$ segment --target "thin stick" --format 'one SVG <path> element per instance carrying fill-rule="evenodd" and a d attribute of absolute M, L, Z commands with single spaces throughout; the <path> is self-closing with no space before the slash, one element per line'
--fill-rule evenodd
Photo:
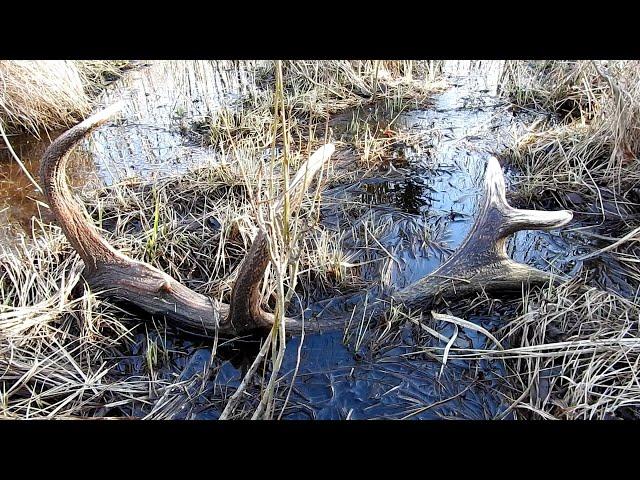
<path fill-rule="evenodd" d="M 31 175 L 24 164 L 17 155 L 13 149 L 6 135 L 5 131 L 3 127 L 3 122 L 0 121 L 0 134 L 7 145 L 8 149 L 12 156 L 18 164 L 21 169 L 36 189 L 38 193 L 43 193 L 43 192 L 40 186 Z"/>

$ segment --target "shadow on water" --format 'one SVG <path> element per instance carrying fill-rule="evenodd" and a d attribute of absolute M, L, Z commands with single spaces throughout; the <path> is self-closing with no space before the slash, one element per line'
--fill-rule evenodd
<path fill-rule="evenodd" d="M 287 344 L 280 389 L 290 389 L 290 400 L 281 418 L 299 419 L 378 418 L 493 418 L 508 406 L 500 389 L 504 368 L 499 361 L 466 362 L 458 359 L 444 366 L 426 353 L 417 353 L 425 341 L 409 323 L 391 334 L 391 340 L 378 345 L 357 334 L 357 325 L 370 314 L 364 305 L 389 288 L 399 288 L 432 273 L 465 239 L 474 221 L 487 158 L 499 151 L 534 120 L 530 114 L 516 116 L 497 95 L 499 62 L 477 65 L 448 62 L 444 71 L 451 88 L 435 96 L 432 108 L 405 112 L 395 119 L 394 130 L 419 134 L 421 141 L 415 145 L 402 144 L 396 148 L 397 158 L 388 168 L 355 182 L 333 186 L 324 193 L 323 228 L 340 235 L 340 247 L 357 266 L 356 273 L 372 299 L 359 291 L 328 290 L 320 286 L 305 293 L 304 318 L 324 315 L 358 319 L 350 329 L 294 338 Z M 224 73 L 210 71 L 211 63 L 198 61 L 191 71 L 173 68 L 171 62 L 160 62 L 149 68 L 129 72 L 122 81 L 115 82 L 102 99 L 105 104 L 125 97 L 127 105 L 122 119 L 95 132 L 76 155 L 78 187 L 91 171 L 108 184 L 131 175 L 151 177 L 202 163 L 212 152 L 188 132 L 189 127 L 210 113 L 222 101 L 230 101 L 256 83 L 248 73 L 223 63 Z M 169 335 L 160 339 L 169 354 L 155 373 L 171 382 L 203 377 L 183 388 L 176 399 L 182 406 L 172 418 L 218 418 L 221 410 L 211 397 L 232 395 L 258 350 L 255 339 L 220 347 L 213 358 L 211 346 Z M 590 250 L 590 242 L 572 229 L 561 232 L 518 232 L 508 243 L 509 254 L 517 260 L 547 270 L 573 275 L 584 265 L 576 258 Z M 0 219 L 26 224 L 34 214 L 33 188 L 21 181 L 10 159 L 0 159 Z M 119 360 L 115 374 L 129 376 L 146 375 L 145 356 L 149 336 L 139 333 L 133 350 Z M 16 144 L 30 171 L 37 172 L 37 160 L 47 144 Z M 479 348 L 489 347 L 484 337 L 471 330 L 460 329 L 457 345 Z M 491 331 L 504 324 L 495 312 L 485 316 L 472 316 L 467 319 Z M 143 405 L 139 410 L 120 413 L 144 417 L 150 411 Z M 440 334 L 451 338 L 453 326 L 442 324 Z M 348 125 L 359 112 L 338 120 Z M 302 314 L 294 304 L 290 315 Z M 507 181 L 517 172 L 508 172 Z"/>

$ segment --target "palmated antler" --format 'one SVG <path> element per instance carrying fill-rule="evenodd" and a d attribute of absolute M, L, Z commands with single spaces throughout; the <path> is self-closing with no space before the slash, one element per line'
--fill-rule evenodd
<path fill-rule="evenodd" d="M 497 159 L 491 156 L 486 167 L 484 200 L 471 231 L 463 244 L 444 264 L 431 274 L 394 294 L 394 299 L 411 308 L 428 309 L 434 300 L 455 296 L 461 296 L 476 291 L 487 291 L 520 290 L 524 283 L 543 283 L 555 278 L 550 274 L 529 266 L 518 263 L 508 257 L 506 251 L 506 238 L 519 230 L 534 229 L 548 230 L 561 227 L 571 221 L 573 217 L 572 211 L 563 210 L 554 212 L 516 209 L 508 204 L 505 195 L 505 182 L 501 167 Z"/>
<path fill-rule="evenodd" d="M 273 315 L 261 309 L 260 284 L 270 260 L 267 240 L 263 231 L 258 234 L 242 264 L 231 295 L 231 305 L 219 302 L 192 290 L 158 269 L 146 263 L 134 260 L 113 248 L 101 235 L 81 206 L 75 202 L 66 180 L 66 169 L 71 151 L 79 141 L 118 112 L 123 104 L 116 104 L 90 117 L 57 138 L 44 153 L 41 165 L 41 177 L 47 202 L 68 240 L 85 263 L 84 278 L 93 289 L 111 297 L 126 301 L 139 307 L 151 314 L 165 318 L 178 329 L 194 335 L 212 337 L 216 334 L 237 335 L 252 330 L 271 327 L 274 320 Z M 289 192 L 292 208 L 297 208 L 312 179 L 333 153 L 334 146 L 329 144 L 318 149 L 300 169 L 290 184 Z"/>

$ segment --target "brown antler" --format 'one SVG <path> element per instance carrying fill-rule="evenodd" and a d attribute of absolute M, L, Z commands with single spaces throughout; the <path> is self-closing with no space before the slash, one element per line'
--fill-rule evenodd
<path fill-rule="evenodd" d="M 41 165 L 41 177 L 47 202 L 68 240 L 85 262 L 85 279 L 94 290 L 103 290 L 106 295 L 130 302 L 151 314 L 163 317 L 179 329 L 188 333 L 212 338 L 217 331 L 222 334 L 236 335 L 258 328 L 271 327 L 274 316 L 262 310 L 259 285 L 270 260 L 266 237 L 262 231 L 256 237 L 242 265 L 231 296 L 231 306 L 217 301 L 193 291 L 158 269 L 146 263 L 134 260 L 114 249 L 100 234 L 82 207 L 74 201 L 65 174 L 70 152 L 79 141 L 118 112 L 123 104 L 116 104 L 90 117 L 57 138 L 44 153 Z M 328 144 L 316 151 L 300 169 L 290 184 L 289 191 L 292 208 L 296 208 L 314 176 L 333 153 L 335 146 Z"/>
<path fill-rule="evenodd" d="M 517 231 L 527 229 L 538 229 L 547 230 L 561 227 L 571 221 L 573 217 L 572 212 L 565 210 L 552 212 L 516 209 L 508 205 L 505 194 L 505 184 L 502 170 L 497 159 L 492 156 L 488 162 L 485 175 L 485 194 L 484 201 L 470 233 L 463 245 L 439 268 L 431 274 L 394 294 L 394 298 L 411 308 L 429 308 L 435 299 L 463 295 L 476 291 L 495 291 L 521 289 L 522 283 L 542 283 L 553 279 L 552 275 L 529 266 L 515 262 L 506 255 L 506 238 Z"/>

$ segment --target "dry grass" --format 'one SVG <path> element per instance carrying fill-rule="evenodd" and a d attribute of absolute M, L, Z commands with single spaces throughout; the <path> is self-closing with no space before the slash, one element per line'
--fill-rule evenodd
<path fill-rule="evenodd" d="M 595 259 L 607 252 L 623 267 L 622 275 L 634 288 L 640 285 L 638 270 L 640 234 L 639 222 L 640 140 L 640 63 L 636 61 L 551 61 L 547 62 L 507 62 L 503 78 L 503 92 L 518 106 L 546 112 L 549 118 L 519 140 L 509 154 L 522 173 L 517 189 L 528 201 L 554 207 L 559 205 L 576 210 L 582 222 L 579 230 L 592 237 L 599 247 L 583 258 Z M 514 345 L 510 364 L 522 392 L 514 407 L 540 418 L 607 418 L 636 416 L 640 402 L 638 351 L 639 347 L 638 325 L 640 305 L 637 293 L 625 299 L 620 292 L 610 292 L 584 286 L 584 281 L 576 281 L 523 298 L 524 313 L 506 327 L 504 339 Z"/>
<path fill-rule="evenodd" d="M 7 131 L 16 130 L 27 131 L 36 136 L 42 132 L 70 126 L 89 113 L 92 106 L 92 99 L 105 83 L 106 79 L 119 75 L 120 70 L 127 62 L 107 61 L 30 61 L 4 60 L 0 63 L 0 121 Z"/>
<path fill-rule="evenodd" d="M 0 256 L 1 285 L 3 305 L 0 309 L 1 327 L 0 358 L 2 385 L 2 415 L 9 418 L 70 417 L 93 415 L 110 404 L 117 392 L 125 398 L 145 397 L 149 394 L 146 382 L 133 379 L 108 381 L 105 377 L 120 345 L 126 345 L 132 338 L 129 329 L 122 324 L 122 313 L 100 301 L 93 293 L 71 299 L 71 291 L 78 284 L 83 266 L 76 255 L 69 251 L 66 240 L 56 228 L 37 225 L 42 235 L 38 238 L 39 248 L 23 243 L 14 251 L 8 251 L 3 247 Z"/>
<path fill-rule="evenodd" d="M 353 343 L 365 344 L 370 355 L 381 355 L 384 351 L 406 343 L 397 337 L 405 325 L 412 325 L 412 348 L 402 357 L 418 360 L 428 358 L 440 363 L 440 376 L 462 369 L 475 378 L 469 385 L 486 382 L 501 395 L 506 406 L 487 418 L 552 419 L 608 419 L 639 418 L 640 388 L 638 377 L 640 362 L 640 336 L 638 330 L 640 310 L 636 302 L 602 290 L 584 286 L 582 279 L 553 287 L 537 288 L 525 292 L 521 298 L 497 300 L 484 295 L 458 300 L 448 307 L 442 304 L 433 312 L 411 312 L 398 305 L 386 305 L 381 323 L 370 322 L 369 314 L 358 313 L 350 322 L 345 337 L 349 336 Z M 502 327 L 484 328 L 477 318 L 500 317 L 494 323 L 507 324 Z"/>
<path fill-rule="evenodd" d="M 602 419 L 638 417 L 640 402 L 640 385 L 638 381 L 640 370 L 640 307 L 637 299 L 625 299 L 619 295 L 594 288 L 586 288 L 578 282 L 572 282 L 524 298 L 524 313 L 502 330 L 505 341 L 514 346 L 501 354 L 509 358 L 508 364 L 514 374 L 518 397 L 513 406 L 526 416 L 531 415 L 535 418 Z"/>
<path fill-rule="evenodd" d="M 424 106 L 434 92 L 443 87 L 442 83 L 435 81 L 430 73 L 435 67 L 426 62 L 399 61 L 395 62 L 349 61 L 285 61 L 282 66 L 284 110 L 288 119 L 288 130 L 294 147 L 316 140 L 315 135 L 323 136 L 329 134 L 329 116 L 370 105 L 382 107 L 384 111 L 397 113 L 404 108 Z M 271 137 L 264 138 L 265 133 L 273 133 L 275 94 L 275 74 L 273 61 L 251 65 L 253 85 L 245 91 L 241 102 L 232 102 L 212 113 L 203 126 L 209 127 L 211 144 L 229 149 L 246 143 L 259 148 L 265 148 L 271 144 Z M 360 135 L 361 142 L 382 137 L 383 131 L 374 136 L 371 130 L 367 136 L 363 131 Z M 361 149 L 366 154 L 364 145 Z"/>
<path fill-rule="evenodd" d="M 609 189 L 619 201 L 640 201 L 636 186 L 640 178 L 640 164 L 637 159 L 640 148 L 640 131 L 637 126 L 640 119 L 640 61 L 587 61 L 555 62 L 510 62 L 505 68 L 503 91 L 517 105 L 547 112 L 551 117 L 550 121 L 539 123 L 536 130 L 522 137 L 513 148 L 513 161 L 523 170 L 525 183 L 530 195 L 540 194 L 541 189 L 579 192 L 595 202 L 602 199 L 601 189 Z"/>
<path fill-rule="evenodd" d="M 639 418 L 640 396 L 639 370 L 640 366 L 640 308 L 637 302 L 596 288 L 587 287 L 579 280 L 552 287 L 525 292 L 521 300 L 512 300 L 506 309 L 518 309 L 520 313 L 504 327 L 491 333 L 485 332 L 486 342 L 483 348 L 470 348 L 459 345 L 455 338 L 441 337 L 442 325 L 435 320 L 413 319 L 424 331 L 426 336 L 439 341 L 436 345 L 426 339 L 423 344 L 432 346 L 416 350 L 415 355 L 426 353 L 443 362 L 463 360 L 471 366 L 479 362 L 500 361 L 506 368 L 502 381 L 510 387 L 504 393 L 509 406 L 498 418 L 505 418 L 513 411 L 521 418 L 548 419 L 604 419 Z M 465 301 L 454 310 L 461 316 L 490 306 L 490 299 L 479 298 L 474 301 Z M 446 315 L 445 320 L 456 322 L 462 328 L 469 328 L 461 318 Z"/>
<path fill-rule="evenodd" d="M 638 283 L 637 250 L 640 234 L 640 127 L 640 61 L 580 61 L 568 62 L 554 61 L 550 62 L 510 62 L 505 68 L 503 92 L 519 106 L 529 105 L 548 112 L 553 120 L 537 124 L 537 129 L 522 137 L 513 147 L 510 157 L 523 173 L 517 188 L 530 201 L 560 205 L 588 215 L 588 223 L 600 225 L 615 223 L 614 227 L 609 226 L 607 238 L 596 235 L 598 239 L 608 241 L 601 248 L 617 251 L 621 262 L 627 265 L 629 275 Z M 572 106 L 567 113 L 566 105 Z"/>

